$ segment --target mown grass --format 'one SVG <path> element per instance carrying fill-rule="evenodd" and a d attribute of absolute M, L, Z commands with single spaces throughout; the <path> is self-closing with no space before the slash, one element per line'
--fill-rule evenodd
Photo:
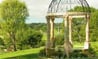
<path fill-rule="evenodd" d="M 18 51 L 14 52 L 6 53 L 0 55 L 0 59 L 39 59 L 39 56 L 40 55 L 38 55 L 41 49 L 43 49 L 43 47 L 41 48 L 36 48 L 25 50 Z M 98 45 L 98 42 L 92 42 L 91 44 L 94 48 L 94 49 L 98 50 L 97 43 Z M 76 58 L 69 58 L 72 59 L 98 59 L 98 57 L 85 58 L 82 58 L 78 57 Z M 48 59 L 46 57 L 42 57 L 40 59 Z M 97 54 L 96 55 L 98 56 L 98 51 L 96 51 Z M 76 47 L 78 47 L 77 44 Z M 55 58 L 54 57 L 54 59 L 55 59 Z"/>
<path fill-rule="evenodd" d="M 29 54 L 20 56 L 15 57 L 5 58 L 6 59 L 40 59 L 37 57 L 39 57 L 38 53 L 31 53 L 33 54 Z"/>
<path fill-rule="evenodd" d="M 36 57 L 38 53 L 39 53 L 42 48 L 34 48 L 32 49 L 24 50 L 13 52 L 5 53 L 0 55 L 0 59 L 8 58 L 15 57 L 21 57 L 19 56 L 23 57 L 22 56 L 24 57 L 26 55 L 29 57 L 31 57 L 32 54 L 32 57 Z"/>

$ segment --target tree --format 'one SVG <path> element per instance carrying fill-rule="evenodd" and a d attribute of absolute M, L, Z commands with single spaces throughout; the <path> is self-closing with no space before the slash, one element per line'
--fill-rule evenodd
<path fill-rule="evenodd" d="M 34 47 L 32 48 L 40 46 L 41 41 L 42 37 L 42 33 L 39 31 L 33 30 L 29 30 L 27 36 L 27 38 L 26 39 L 21 41 L 21 46 L 23 46 L 20 48 L 24 49 L 22 47 L 27 46 L 28 47 L 29 46 L 30 47 Z M 29 34 L 29 32 L 30 32 L 30 33 Z M 25 47 L 25 48 L 26 48 L 27 47 Z"/>
<path fill-rule="evenodd" d="M 93 41 L 98 41 L 98 10 L 97 10 L 91 14 L 90 25 L 90 40 Z"/>
<path fill-rule="evenodd" d="M 4 45 L 4 40 L 3 42 L 2 38 L 0 38 L 0 45 Z"/>
<path fill-rule="evenodd" d="M 72 20 L 72 27 L 73 27 L 72 34 L 73 34 L 72 36 L 74 41 L 75 40 L 75 41 L 80 41 L 80 42 L 85 40 L 85 27 L 86 27 L 86 20 L 82 18 L 77 18 L 78 19 L 75 18 Z M 70 11 L 79 11 L 79 12 L 83 11 L 82 7 L 79 6 L 74 7 L 73 9 L 71 9 Z M 93 27 L 94 23 L 92 24 L 92 22 L 96 22 L 96 20 L 93 19 L 96 18 L 95 16 L 91 15 L 91 17 L 92 19 L 90 20 L 90 31 L 92 26 Z M 90 7 L 90 10 L 91 10 L 91 14 L 93 14 L 96 10 L 95 8 L 92 7 Z M 86 7 L 85 7 L 86 8 Z M 92 21 L 93 20 L 93 21 Z M 91 33 L 90 33 L 91 34 Z M 93 34 L 94 34 L 94 33 Z"/>
<path fill-rule="evenodd" d="M 16 34 L 18 30 L 19 32 L 20 28 L 24 28 L 25 26 L 25 20 L 28 15 L 27 7 L 26 6 L 24 2 L 21 2 L 17 0 L 9 0 L 11 1 L 7 0 L 4 0 L 0 5 L 0 19 L 2 20 L 1 25 L 2 32 L 3 31 L 5 31 L 7 35 L 8 39 L 9 37 L 9 41 L 11 44 L 11 46 L 12 44 L 15 52 L 17 49 L 16 44 L 18 39 L 16 39 Z"/>

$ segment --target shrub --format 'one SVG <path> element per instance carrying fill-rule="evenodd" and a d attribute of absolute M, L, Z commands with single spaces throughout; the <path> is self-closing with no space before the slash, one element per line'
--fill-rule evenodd
<path fill-rule="evenodd" d="M 39 56 L 46 56 L 45 48 L 41 50 L 40 49 Z"/>
<path fill-rule="evenodd" d="M 64 44 L 64 35 L 63 34 L 59 34 L 57 35 L 56 35 L 55 39 L 55 43 L 56 45 L 60 45 Z"/>

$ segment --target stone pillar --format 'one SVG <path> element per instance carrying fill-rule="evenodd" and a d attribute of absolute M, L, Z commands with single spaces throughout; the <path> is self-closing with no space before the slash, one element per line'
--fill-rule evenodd
<path fill-rule="evenodd" d="M 50 39 L 51 45 L 50 43 L 52 49 L 54 46 L 54 17 L 51 17 L 50 22 Z"/>
<path fill-rule="evenodd" d="M 89 49 L 89 24 L 90 16 L 88 14 L 86 17 L 86 30 L 85 28 L 86 36 L 86 40 L 84 44 L 84 49 Z"/>
<path fill-rule="evenodd" d="M 50 53 L 52 47 L 53 49 L 54 46 L 54 17 L 50 16 L 48 16 L 46 17 L 47 21 L 47 36 L 46 49 L 46 55 L 49 56 L 51 55 L 51 51 Z"/>
<path fill-rule="evenodd" d="M 68 17 L 65 17 L 64 20 L 64 36 L 65 40 L 68 40 Z"/>
<path fill-rule="evenodd" d="M 70 42 L 69 41 L 69 34 L 68 27 L 69 29 L 68 25 L 68 21 L 69 19 L 70 18 L 66 17 L 64 19 L 64 27 L 65 33 L 64 40 L 65 38 L 64 46 L 64 50 L 68 59 L 69 59 L 69 55 L 72 51 L 72 46 Z"/>
<path fill-rule="evenodd" d="M 69 41 L 72 45 L 72 18 L 73 17 L 69 16 Z"/>
<path fill-rule="evenodd" d="M 46 16 L 47 22 L 47 38 L 46 45 L 46 49 L 50 48 L 50 17 Z"/>

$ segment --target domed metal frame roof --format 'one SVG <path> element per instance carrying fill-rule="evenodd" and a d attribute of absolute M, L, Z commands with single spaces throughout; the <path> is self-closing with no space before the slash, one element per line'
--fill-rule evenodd
<path fill-rule="evenodd" d="M 48 13 L 63 13 L 64 11 L 64 13 L 69 11 L 70 10 L 74 9 L 77 5 L 78 6 L 82 8 L 82 10 L 80 11 L 75 10 L 74 12 L 83 12 L 90 13 L 91 12 L 90 9 L 89 5 L 86 0 L 52 0 L 50 4 L 48 9 Z M 72 10 L 71 12 L 73 12 Z"/>

